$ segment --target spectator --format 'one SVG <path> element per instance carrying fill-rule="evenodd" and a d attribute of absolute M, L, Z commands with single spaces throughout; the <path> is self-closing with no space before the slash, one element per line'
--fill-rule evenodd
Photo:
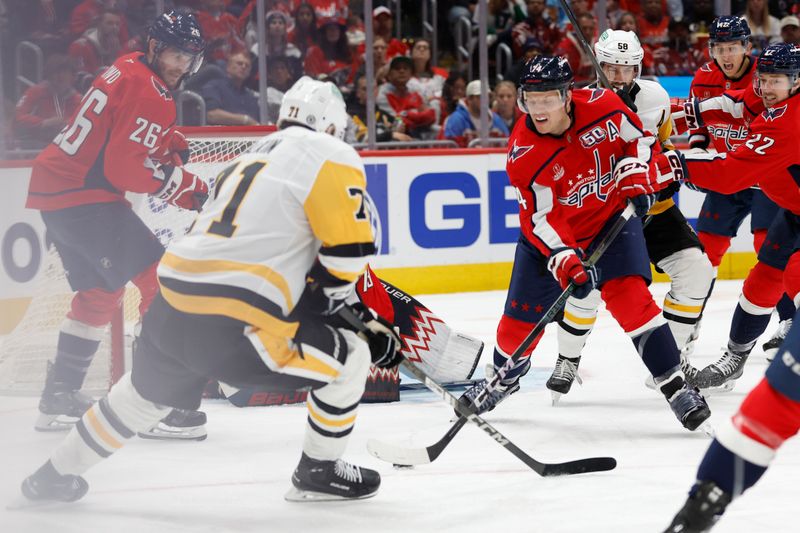
<path fill-rule="evenodd" d="M 784 17 L 780 20 L 781 38 L 784 43 L 791 44 L 800 45 L 800 20 L 797 16 L 792 15 Z"/>
<path fill-rule="evenodd" d="M 716 17 L 713 0 L 694 0 L 690 5 L 690 9 L 687 17 L 690 23 L 690 29 L 693 34 L 707 34 L 711 24 Z"/>
<path fill-rule="evenodd" d="M 202 96 L 206 103 L 207 117 L 207 123 L 213 125 L 255 125 L 259 123 L 256 117 L 260 116 L 258 97 L 257 93 L 244 85 L 245 80 L 249 77 L 252 66 L 250 56 L 247 52 L 235 52 L 228 57 L 226 70 L 227 76 L 210 81 L 202 88 Z"/>
<path fill-rule="evenodd" d="M 658 76 L 692 76 L 707 61 L 703 50 L 692 44 L 691 40 L 690 25 L 688 19 L 670 21 L 669 28 L 669 38 L 668 45 L 660 47 L 652 51 L 652 73 Z"/>
<path fill-rule="evenodd" d="M 768 45 L 774 43 L 781 41 L 781 30 L 779 21 L 775 16 L 770 15 L 767 0 L 747 0 L 745 11 L 741 16 L 746 20 L 751 30 L 751 41 L 753 44 L 753 55 L 755 56 Z"/>
<path fill-rule="evenodd" d="M 411 91 L 408 86 L 413 73 L 413 61 L 407 56 L 396 56 L 391 60 L 386 83 L 380 86 L 376 100 L 376 104 L 384 112 L 403 122 L 407 133 L 414 138 L 430 138 L 432 131 L 431 127 L 436 119 L 435 110 L 427 106 L 419 93 Z"/>
<path fill-rule="evenodd" d="M 460 100 L 466 96 L 466 86 L 469 80 L 465 72 L 456 71 L 452 71 L 443 85 L 442 98 L 443 113 L 441 115 L 440 121 L 443 123 L 445 117 L 454 112 Z"/>
<path fill-rule="evenodd" d="M 293 72 L 289 60 L 285 57 L 277 56 L 269 59 L 267 66 L 267 77 L 268 87 L 271 87 L 284 94 L 295 82 L 297 78 Z"/>
<path fill-rule="evenodd" d="M 586 53 L 580 43 L 573 29 L 570 29 L 557 47 L 555 54 L 566 57 L 574 73 L 574 79 L 576 84 L 585 85 L 594 80 L 596 75 L 591 58 Z M 594 16 L 589 13 L 583 13 L 576 16 L 580 29 L 591 47 L 596 38 L 596 22 Z"/>
<path fill-rule="evenodd" d="M 461 147 L 467 147 L 470 141 L 478 137 L 480 120 L 481 107 L 480 103 L 481 87 L 481 80 L 473 80 L 466 86 L 466 97 L 456 107 L 455 111 L 446 118 L 443 133 L 444 138 L 455 141 Z M 489 109 L 488 111 L 491 122 L 489 133 L 490 137 L 509 137 L 508 127 L 498 115 Z"/>
<path fill-rule="evenodd" d="M 114 11 L 105 11 L 97 18 L 95 26 L 86 30 L 83 36 L 74 41 L 69 47 L 68 54 L 75 60 L 78 71 L 94 75 L 103 67 L 111 65 L 116 58 L 124 53 L 120 34 L 121 20 L 120 14 Z"/>
<path fill-rule="evenodd" d="M 375 36 L 373 40 L 373 57 L 374 73 L 376 86 L 385 83 L 389 66 L 386 53 L 387 51 L 387 44 L 383 37 Z"/>
<path fill-rule="evenodd" d="M 637 34 L 637 38 L 639 36 L 638 25 L 638 21 L 636 17 L 633 13 L 627 11 L 620 14 L 618 19 L 617 24 L 614 29 L 625 31 L 632 31 Z"/>
<path fill-rule="evenodd" d="M 637 18 L 638 35 L 642 44 L 645 48 L 649 46 L 652 50 L 667 44 L 669 37 L 669 24 L 670 18 L 666 15 L 662 4 L 662 0 L 641 0 L 642 14 Z"/>
<path fill-rule="evenodd" d="M 341 90 L 347 85 L 351 85 L 358 67 L 358 59 L 352 55 L 347 41 L 345 21 L 339 18 L 330 18 L 328 19 L 318 19 L 320 35 L 320 44 L 310 47 L 305 58 L 304 69 L 309 76 L 316 78 L 324 75 L 329 77 Z"/>
<path fill-rule="evenodd" d="M 318 42 L 318 35 L 316 15 L 312 6 L 307 3 L 300 3 L 294 12 L 294 18 L 295 24 L 288 34 L 288 40 L 292 43 L 300 50 L 302 55 L 305 56 L 309 48 Z"/>
<path fill-rule="evenodd" d="M 526 62 L 534 57 L 544 54 L 544 48 L 541 42 L 537 39 L 533 37 L 526 38 L 526 40 L 522 48 L 522 55 L 509 69 L 504 75 L 505 79 L 510 81 L 513 83 L 517 83 L 520 77 L 523 68 Z"/>
<path fill-rule="evenodd" d="M 496 85 L 494 93 L 495 99 L 492 107 L 493 111 L 497 114 L 506 126 L 510 133 L 513 129 L 514 125 L 519 117 L 524 115 L 517 104 L 517 96 L 516 83 L 509 80 L 503 80 Z"/>
<path fill-rule="evenodd" d="M 238 35 L 238 21 L 232 14 L 225 12 L 225 0 L 203 0 L 203 9 L 196 12 L 196 16 L 207 44 L 206 49 L 206 57 L 216 62 L 223 63 L 232 53 L 245 49 L 245 43 Z"/>
<path fill-rule="evenodd" d="M 48 58 L 45 67 L 45 81 L 28 88 L 17 104 L 14 121 L 14 132 L 17 139 L 35 141 L 36 146 L 42 146 L 51 141 L 66 124 L 66 120 L 70 118 L 80 105 L 81 97 L 74 87 L 76 79 L 76 70 L 72 59 L 66 55 L 54 54 Z"/>
<path fill-rule="evenodd" d="M 441 99 L 443 85 L 449 74 L 446 70 L 431 65 L 431 43 L 426 39 L 416 39 L 411 49 L 411 58 L 413 62 L 413 74 L 408 87 L 413 91 L 418 92 L 429 106 L 438 107 L 438 103 L 434 101 Z"/>
<path fill-rule="evenodd" d="M 352 140 L 359 142 L 368 142 L 367 115 L 367 80 L 365 74 L 359 74 L 356 80 L 355 89 L 348 99 L 347 111 L 351 116 L 354 128 Z M 376 106 L 375 111 L 375 122 L 376 142 L 401 141 L 409 141 L 414 140 L 405 133 L 405 124 L 400 120 L 396 120 L 394 116 L 385 112 L 380 108 Z"/>
<path fill-rule="evenodd" d="M 386 51 L 387 61 L 395 57 L 395 56 L 408 54 L 408 46 L 404 43 L 393 36 L 393 18 L 391 10 L 387 7 L 381 6 L 373 9 L 374 33 L 375 36 L 381 36 L 387 44 L 387 53 Z"/>
<path fill-rule="evenodd" d="M 278 10 L 272 10 L 265 14 L 266 24 L 266 51 L 270 59 L 274 57 L 284 57 L 299 61 L 301 57 L 301 52 L 295 45 L 288 41 L 287 28 L 289 25 L 289 16 L 283 12 Z M 258 57 L 259 49 L 259 43 L 255 42 L 251 48 L 251 52 Z"/>
<path fill-rule="evenodd" d="M 522 21 L 525 17 L 521 7 L 511 0 L 488 0 L 487 33 L 487 42 L 488 46 L 493 46 L 497 40 L 510 42 L 510 32 L 514 25 Z M 479 13 L 475 12 L 473 15 L 473 26 L 477 26 Z"/>
<path fill-rule="evenodd" d="M 562 34 L 554 22 L 547 18 L 545 10 L 546 6 L 545 0 L 527 0 L 527 18 L 513 27 L 512 32 L 512 46 L 515 58 L 521 57 L 524 53 L 523 47 L 529 38 L 535 38 L 540 44 L 544 54 L 552 54 L 562 38 Z"/>
<path fill-rule="evenodd" d="M 118 0 L 84 0 L 74 8 L 70 16 L 69 27 L 70 34 L 73 39 L 77 39 L 93 26 L 96 19 L 103 13 L 107 11 L 114 11 L 120 14 L 120 28 L 119 32 L 121 42 L 127 42 L 129 35 L 126 18 L 120 12 L 120 8 Z"/>
<path fill-rule="evenodd" d="M 345 21 L 348 17 L 349 13 L 349 0 L 306 0 L 314 8 L 317 20 L 324 18 L 341 18 Z"/>

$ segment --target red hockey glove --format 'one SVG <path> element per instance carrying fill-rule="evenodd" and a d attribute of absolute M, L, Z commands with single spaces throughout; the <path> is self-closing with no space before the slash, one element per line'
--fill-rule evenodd
<path fill-rule="evenodd" d="M 190 155 L 190 150 L 188 142 L 183 134 L 177 130 L 172 130 L 163 140 L 158 150 L 153 154 L 152 159 L 157 162 L 163 165 L 169 165 L 180 166 L 184 165 L 189 161 Z"/>
<path fill-rule="evenodd" d="M 688 173 L 686 169 L 684 157 L 679 151 L 673 150 L 669 150 L 655 156 L 655 163 L 657 171 L 657 183 L 667 185 L 671 182 L 683 182 L 688 180 Z"/>
<path fill-rule="evenodd" d="M 574 249 L 568 248 L 554 253 L 550 258 L 548 262 L 548 268 L 564 290 L 571 283 L 575 286 L 572 295 L 579 299 L 586 298 L 596 286 L 597 282 L 597 272 L 594 266 L 588 266 L 584 265 Z"/>
<path fill-rule="evenodd" d="M 640 159 L 629 157 L 622 159 L 614 168 L 614 177 L 620 195 L 634 205 L 636 217 L 641 217 L 645 215 L 656 201 L 657 193 L 661 188 L 657 182 L 651 178 L 648 165 Z"/>
<path fill-rule="evenodd" d="M 164 175 L 164 180 L 161 186 L 153 195 L 173 205 L 189 210 L 200 211 L 208 196 L 209 190 L 207 184 L 197 176 L 180 167 L 173 167 L 168 165 L 161 168 L 160 170 Z"/>
<path fill-rule="evenodd" d="M 697 99 L 690 99 L 679 104 L 671 104 L 671 115 L 674 126 L 673 135 L 685 134 L 688 130 L 696 130 L 703 126 L 702 119 L 699 114 L 698 103 Z"/>

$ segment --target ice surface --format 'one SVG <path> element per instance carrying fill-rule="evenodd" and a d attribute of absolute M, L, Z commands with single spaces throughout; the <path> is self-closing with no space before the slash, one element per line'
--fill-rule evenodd
<path fill-rule="evenodd" d="M 18 495 L 20 481 L 41 464 L 64 435 L 35 433 L 36 398 L 0 397 L 0 532 L 84 533 L 195 532 L 276 532 L 299 531 L 371 532 L 483 531 L 512 532 L 661 532 L 683 503 L 709 439 L 682 429 L 661 396 L 643 386 L 646 371 L 628 339 L 606 311 L 602 311 L 581 363 L 584 387 L 576 386 L 553 408 L 544 383 L 556 358 L 555 330 L 550 328 L 534 354 L 534 368 L 524 380 L 522 389 L 486 417 L 526 452 L 543 461 L 560 461 L 600 455 L 616 456 L 619 466 L 611 472 L 547 479 L 538 476 L 473 426 L 468 426 L 434 463 L 401 472 L 367 454 L 365 444 L 369 437 L 422 447 L 435 441 L 448 429 L 452 411 L 430 393 L 409 393 L 405 403 L 363 406 L 345 458 L 380 471 L 384 482 L 377 497 L 357 503 L 289 504 L 282 498 L 299 455 L 306 414 L 303 407 L 236 408 L 223 402 L 206 402 L 209 438 L 203 442 L 169 442 L 134 440 L 126 448 L 85 475 L 92 488 L 81 502 L 13 511 L 4 507 Z M 797 532 L 797 482 L 800 477 L 800 443 L 788 441 L 761 482 L 730 508 L 714 532 Z M 489 360 L 504 297 L 502 292 L 426 296 L 419 298 L 456 328 L 486 340 L 485 362 Z M 726 339 L 730 319 L 742 281 L 719 282 L 708 306 L 693 363 L 702 367 L 718 357 Z M 713 424 L 727 419 L 767 367 L 759 346 L 733 392 L 710 398 Z M 652 288 L 659 302 L 668 286 L 659 283 Z"/>

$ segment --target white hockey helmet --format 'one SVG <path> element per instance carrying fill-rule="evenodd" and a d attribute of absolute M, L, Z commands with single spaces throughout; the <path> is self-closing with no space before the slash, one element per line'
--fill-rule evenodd
<path fill-rule="evenodd" d="M 594 46 L 596 58 L 601 65 L 605 63 L 617 65 L 637 66 L 637 77 L 641 74 L 641 65 L 644 55 L 644 51 L 635 33 L 631 31 L 613 30 L 606 30 L 602 34 Z"/>
<path fill-rule="evenodd" d="M 343 141 L 348 121 L 348 117 L 344 100 L 340 91 L 333 83 L 314 80 L 307 76 L 303 76 L 285 93 L 280 108 L 277 124 L 279 128 L 285 123 L 292 123 L 307 127 L 316 131 L 330 134 L 338 139 Z"/>

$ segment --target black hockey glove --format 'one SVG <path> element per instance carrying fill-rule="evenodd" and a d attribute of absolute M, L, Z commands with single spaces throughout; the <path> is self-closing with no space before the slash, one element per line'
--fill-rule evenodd
<path fill-rule="evenodd" d="M 401 351 L 402 343 L 398 333 L 398 328 L 394 326 L 363 304 L 359 303 L 350 307 L 365 325 L 367 329 L 358 334 L 368 343 L 372 362 L 378 368 L 392 368 L 400 364 L 403 358 Z"/>
<path fill-rule="evenodd" d="M 628 88 L 624 88 L 615 91 L 616 93 L 622 100 L 629 109 L 635 113 L 639 110 L 638 109 L 634 102 L 632 96 L 631 98 L 630 92 Z"/>
<path fill-rule="evenodd" d="M 302 317 L 314 316 L 333 317 L 345 305 L 345 301 L 353 292 L 354 288 L 352 284 L 344 282 L 329 273 L 325 267 L 317 259 L 312 267 L 306 275 L 306 287 L 291 314 L 291 318 L 298 319 Z"/>

